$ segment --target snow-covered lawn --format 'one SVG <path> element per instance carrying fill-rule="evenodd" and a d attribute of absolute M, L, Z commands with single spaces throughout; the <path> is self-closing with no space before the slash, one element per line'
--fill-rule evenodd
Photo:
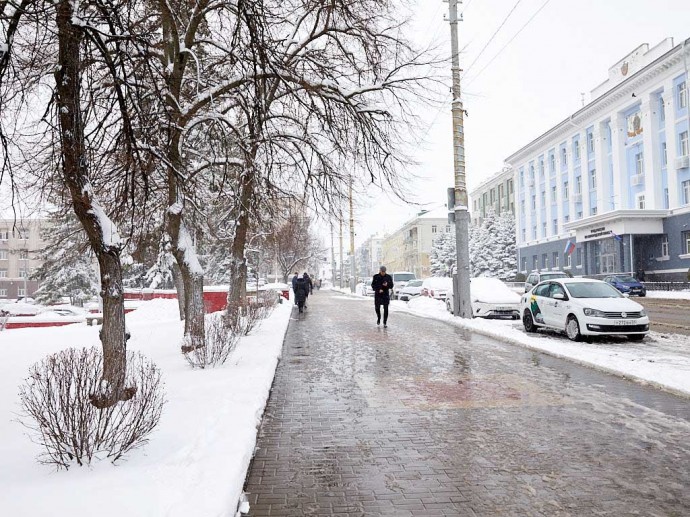
<path fill-rule="evenodd" d="M 690 291 L 647 291 L 647 296 L 651 298 L 673 299 L 690 300 Z"/>
<path fill-rule="evenodd" d="M 279 304 L 268 319 L 248 337 L 242 338 L 225 365 L 214 369 L 192 370 L 179 352 L 183 327 L 177 316 L 177 300 L 155 300 L 142 304 L 138 310 L 127 315 L 127 324 L 132 336 L 128 348 L 139 350 L 154 361 L 162 372 L 167 402 L 159 425 L 146 446 L 132 452 L 116 466 L 106 462 L 89 467 L 74 467 L 67 471 L 55 471 L 50 467 L 37 464 L 34 459 L 42 450 L 27 438 L 25 431 L 15 420 L 19 407 L 17 393 L 30 365 L 47 355 L 60 349 L 98 344 L 98 328 L 82 325 L 54 328 L 10 330 L 0 333 L 0 453 L 2 467 L 0 471 L 0 516 L 68 516 L 72 517 L 175 516 L 234 516 L 256 440 L 256 434 L 273 379 L 292 308 L 290 303 Z"/>
<path fill-rule="evenodd" d="M 591 343 L 582 342 L 576 343 L 569 341 L 565 335 L 555 332 L 541 331 L 537 334 L 526 334 L 520 321 L 511 320 L 461 319 L 448 313 L 443 302 L 423 297 L 407 302 L 394 301 L 391 306 L 396 310 L 450 322 L 455 325 L 507 342 L 543 352 L 638 381 L 651 384 L 673 392 L 690 396 L 690 336 L 652 332 L 641 342 L 633 342 L 617 338 L 599 338 Z"/>

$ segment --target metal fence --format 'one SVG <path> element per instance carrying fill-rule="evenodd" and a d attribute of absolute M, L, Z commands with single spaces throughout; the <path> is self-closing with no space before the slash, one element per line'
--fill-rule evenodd
<path fill-rule="evenodd" d="M 656 291 L 679 291 L 690 290 L 690 282 L 642 282 L 647 290 Z"/>

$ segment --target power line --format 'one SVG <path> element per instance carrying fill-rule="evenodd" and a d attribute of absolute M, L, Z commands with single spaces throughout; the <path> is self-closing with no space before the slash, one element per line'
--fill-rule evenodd
<path fill-rule="evenodd" d="M 487 48 L 492 42 L 521 2 L 523 0 L 518 0 L 513 7 L 503 20 L 502 22 L 479 53 L 474 60 L 466 70 L 464 75 L 466 75 L 471 69 Z"/>
<path fill-rule="evenodd" d="M 470 84 L 480 76 L 484 70 L 490 66 L 498 57 L 515 39 L 536 17 L 546 6 L 551 0 L 546 0 L 541 6 L 528 20 L 516 33 L 494 56 L 475 76 L 471 78 L 467 81 L 466 86 Z"/>

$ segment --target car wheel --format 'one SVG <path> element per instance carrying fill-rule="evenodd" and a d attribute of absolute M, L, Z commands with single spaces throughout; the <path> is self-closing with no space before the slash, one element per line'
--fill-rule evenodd
<path fill-rule="evenodd" d="M 638 295 L 641 297 L 646 297 L 646 292 L 642 292 Z"/>
<path fill-rule="evenodd" d="M 645 335 L 636 334 L 634 335 L 629 335 L 627 336 L 628 340 L 633 341 L 642 341 L 645 337 Z"/>
<path fill-rule="evenodd" d="M 569 339 L 573 341 L 582 341 L 582 336 L 580 330 L 579 323 L 577 319 L 574 315 L 570 315 L 567 320 L 566 325 L 566 333 Z"/>
<path fill-rule="evenodd" d="M 534 322 L 531 312 L 528 310 L 526 310 L 523 316 L 523 323 L 526 333 L 532 333 L 537 332 L 537 328 Z"/>

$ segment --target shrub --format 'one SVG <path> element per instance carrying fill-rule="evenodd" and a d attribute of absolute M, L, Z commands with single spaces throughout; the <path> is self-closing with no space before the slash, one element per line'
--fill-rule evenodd
<path fill-rule="evenodd" d="M 235 348 L 240 337 L 240 333 L 230 325 L 230 321 L 224 313 L 218 312 L 206 316 L 206 322 L 205 343 L 203 347 L 197 347 L 187 351 L 183 354 L 191 366 L 195 368 L 206 368 L 224 364 L 230 354 Z"/>
<path fill-rule="evenodd" d="M 138 352 L 128 352 L 126 383 L 136 389 L 133 397 L 109 407 L 99 409 L 90 402 L 90 397 L 96 390 L 102 375 L 102 351 L 96 347 L 78 349 L 72 348 L 48 356 L 30 368 L 28 377 L 20 387 L 19 393 L 22 410 L 19 419 L 20 423 L 32 431 L 32 439 L 46 449 L 38 458 L 39 462 L 67 469 L 74 464 L 81 466 L 90 464 L 94 460 L 108 459 L 113 463 L 130 451 L 147 443 L 149 435 L 158 423 L 165 403 L 160 371 L 155 365 Z"/>
<path fill-rule="evenodd" d="M 526 280 L 526 275 L 520 272 L 516 274 L 514 282 L 525 282 Z"/>
<path fill-rule="evenodd" d="M 277 297 L 275 292 L 270 291 L 260 292 L 257 299 L 229 307 L 226 313 L 228 323 L 235 332 L 239 335 L 248 335 L 258 324 L 263 319 L 269 316 L 277 303 Z"/>

